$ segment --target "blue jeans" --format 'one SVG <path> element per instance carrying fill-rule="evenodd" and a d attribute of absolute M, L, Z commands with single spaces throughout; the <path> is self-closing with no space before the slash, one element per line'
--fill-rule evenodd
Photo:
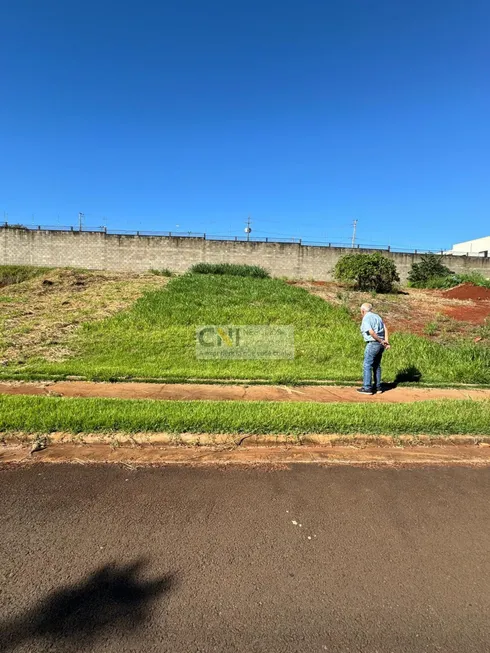
<path fill-rule="evenodd" d="M 373 386 L 373 378 L 377 389 L 381 389 L 381 362 L 384 351 L 384 346 L 377 342 L 367 342 L 365 349 L 363 371 L 363 387 L 370 390 Z"/>

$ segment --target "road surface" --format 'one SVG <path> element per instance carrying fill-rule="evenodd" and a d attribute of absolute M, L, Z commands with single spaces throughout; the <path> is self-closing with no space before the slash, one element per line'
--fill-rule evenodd
<path fill-rule="evenodd" d="M 311 465 L 202 468 L 172 466 L 129 468 L 113 465 L 34 464 L 26 467 L 4 466 L 0 472 L 1 531 L 0 550 L 1 651 L 91 651 L 99 653 L 318 652 L 408 653 L 423 652 L 464 653 L 490 651 L 490 468 L 360 468 Z"/>

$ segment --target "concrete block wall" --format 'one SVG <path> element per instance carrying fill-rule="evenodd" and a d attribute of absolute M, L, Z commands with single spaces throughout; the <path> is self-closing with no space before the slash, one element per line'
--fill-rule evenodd
<path fill-rule="evenodd" d="M 222 263 L 241 263 L 259 265 L 267 269 L 273 276 L 304 280 L 331 280 L 333 267 L 340 257 L 353 251 L 347 248 L 316 247 L 290 243 L 277 243 L 204 240 L 200 238 L 155 236 L 111 235 L 94 232 L 69 232 L 38 230 L 34 231 L 1 227 L 0 232 L 0 265 L 17 264 L 53 267 L 73 267 L 121 271 L 146 271 L 152 268 L 160 269 L 167 268 L 175 272 L 184 272 L 192 265 L 199 262 Z M 443 263 L 456 272 L 478 271 L 490 278 L 490 258 L 459 256 L 444 256 Z M 402 281 L 405 282 L 412 263 L 420 260 L 420 256 L 412 253 L 398 253 L 384 251 L 384 255 L 394 260 Z"/>

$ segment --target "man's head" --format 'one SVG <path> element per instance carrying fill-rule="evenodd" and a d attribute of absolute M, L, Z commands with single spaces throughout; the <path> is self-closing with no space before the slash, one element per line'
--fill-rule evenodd
<path fill-rule="evenodd" d="M 363 316 L 367 313 L 371 311 L 372 311 L 373 308 L 372 304 L 368 303 L 363 303 L 361 306 L 361 313 Z"/>

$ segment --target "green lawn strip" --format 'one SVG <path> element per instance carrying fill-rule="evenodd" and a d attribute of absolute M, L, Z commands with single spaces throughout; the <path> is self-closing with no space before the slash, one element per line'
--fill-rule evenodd
<path fill-rule="evenodd" d="M 347 403 L 313 403 L 257 402 L 128 400 L 93 398 L 70 398 L 0 395 L 0 432 L 47 433 L 51 432 L 84 433 L 143 432 L 194 433 L 305 434 L 309 433 L 328 434 L 370 434 L 389 435 L 412 434 L 443 435 L 488 434 L 490 421 L 490 401 L 456 400 L 431 401 L 401 404 Z"/>
<path fill-rule="evenodd" d="M 129 309 L 104 320 L 83 325 L 73 343 L 76 355 L 61 362 L 51 362 L 41 359 L 27 359 L 22 365 L 3 368 L 0 376 L 7 378 L 60 378 L 79 375 L 90 380 L 105 380 L 131 378 L 178 380 L 189 378 L 197 380 L 216 379 L 246 379 L 253 382 L 264 380 L 274 383 L 301 383 L 306 379 L 339 382 L 359 382 L 361 374 L 363 345 L 358 326 L 346 308 L 332 305 L 302 288 L 291 286 L 280 280 L 224 275 L 187 274 L 171 280 L 165 289 L 148 292 Z M 482 384 L 490 383 L 490 346 L 465 342 L 443 345 L 416 335 L 395 333 L 392 338 L 393 349 L 383 358 L 385 380 L 393 380 L 399 371 L 408 368 L 418 368 L 423 382 L 431 384 L 471 383 Z M 295 336 L 295 358 L 291 360 L 197 360 L 195 349 L 197 325 L 293 325 Z"/>

